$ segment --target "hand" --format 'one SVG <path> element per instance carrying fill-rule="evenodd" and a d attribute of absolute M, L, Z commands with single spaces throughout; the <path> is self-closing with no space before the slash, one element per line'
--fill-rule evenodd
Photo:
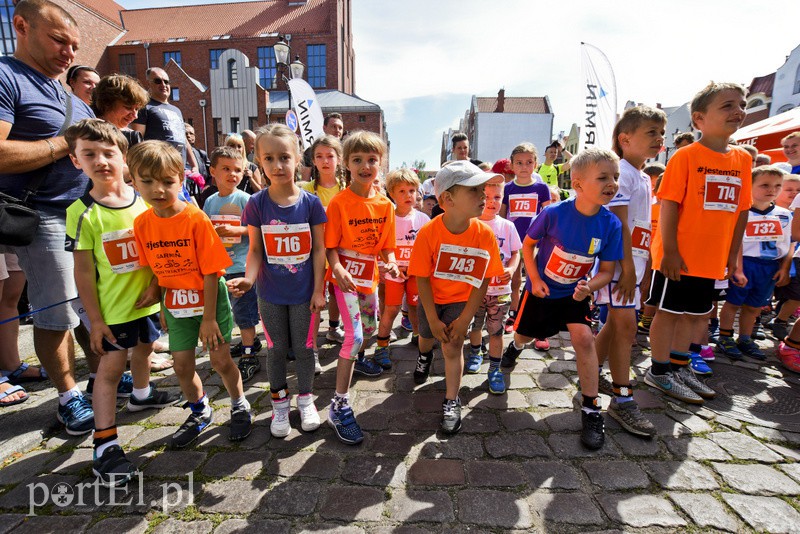
<path fill-rule="evenodd" d="M 214 227 L 217 234 L 221 237 L 234 237 L 237 235 L 232 231 L 232 227 L 230 225 L 226 225 L 222 224 L 224 225 L 219 225 Z"/>
<path fill-rule="evenodd" d="M 344 292 L 352 292 L 356 291 L 356 287 L 354 283 L 353 279 L 349 272 L 340 264 L 333 270 L 334 277 L 338 286 Z"/>
<path fill-rule="evenodd" d="M 117 340 L 106 323 L 102 321 L 92 322 L 90 326 L 90 345 L 93 352 L 100 356 L 106 355 L 107 351 L 103 347 L 103 338 L 107 339 L 111 344 L 116 344 Z"/>
<path fill-rule="evenodd" d="M 398 279 L 396 278 L 401 278 L 401 272 L 398 266 L 395 262 L 387 262 L 385 266 L 386 273 L 393 278 Z"/>
<path fill-rule="evenodd" d="M 503 270 L 503 274 L 498 276 L 497 279 L 500 282 L 504 284 L 508 283 L 511 279 L 514 273 L 514 269 L 506 268 Z"/>
<path fill-rule="evenodd" d="M 729 276 L 730 281 L 735 285 L 739 287 L 745 287 L 748 280 L 744 273 L 742 269 L 736 269 L 732 271 L 728 270 Z"/>
<path fill-rule="evenodd" d="M 582 301 L 591 296 L 592 292 L 587 281 L 585 280 L 579 280 L 574 290 L 573 299 L 577 301 Z"/>
<path fill-rule="evenodd" d="M 666 278 L 675 281 L 679 281 L 680 279 L 681 272 L 687 272 L 688 268 L 686 265 L 679 252 L 669 254 L 665 251 L 663 258 L 662 258 L 660 270 L 665 277 Z"/>
<path fill-rule="evenodd" d="M 620 278 L 613 291 L 623 305 L 634 301 L 636 293 L 636 275 L 635 271 L 628 273 L 624 271 L 620 274 Z"/>
<path fill-rule="evenodd" d="M 326 308 L 326 300 L 324 295 L 324 291 L 313 293 L 311 298 L 310 305 L 310 311 L 313 313 L 318 313 Z"/>
<path fill-rule="evenodd" d="M 468 329 L 471 321 L 468 319 L 464 319 L 460 316 L 449 324 L 447 328 L 448 328 L 450 337 L 452 340 L 465 339 L 468 333 Z"/>
<path fill-rule="evenodd" d="M 239 277 L 226 281 L 226 285 L 229 291 L 233 297 L 238 298 L 242 297 L 245 293 L 251 289 L 254 284 L 244 277 Z"/>
<path fill-rule="evenodd" d="M 162 307 L 159 317 L 160 327 L 162 332 L 166 333 L 169 331 L 165 316 L 168 312 Z"/>
<path fill-rule="evenodd" d="M 204 347 L 210 352 L 217 349 L 216 348 L 221 344 L 225 342 L 218 325 L 215 319 L 204 319 L 201 322 L 199 330 L 199 337 Z"/>
<path fill-rule="evenodd" d="M 160 302 L 161 294 L 161 290 L 159 286 L 155 285 L 150 285 L 144 290 L 135 304 L 135 308 L 139 309 L 151 306 Z"/>
<path fill-rule="evenodd" d="M 540 298 L 546 298 L 550 293 L 549 288 L 545 282 L 540 278 L 536 279 L 531 279 L 531 293 Z"/>
<path fill-rule="evenodd" d="M 445 325 L 442 321 L 437 318 L 428 322 L 433 336 L 443 344 L 449 342 L 451 338 L 450 335 L 449 327 Z"/>
<path fill-rule="evenodd" d="M 790 281 L 791 277 L 788 269 L 779 269 L 777 273 L 773 277 L 774 280 L 776 280 L 776 286 L 781 287 L 786 286 Z"/>

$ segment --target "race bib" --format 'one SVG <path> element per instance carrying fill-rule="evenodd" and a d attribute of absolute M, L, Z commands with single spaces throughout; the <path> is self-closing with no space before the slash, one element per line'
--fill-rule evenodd
<path fill-rule="evenodd" d="M 302 263 L 309 259 L 311 251 L 311 238 L 310 225 L 306 223 L 294 224 L 262 225 L 261 229 L 268 262 L 274 264 L 295 264 Z"/>
<path fill-rule="evenodd" d="M 594 258 L 566 252 L 556 246 L 552 251 L 545 268 L 545 275 L 554 281 L 561 284 L 572 284 L 585 277 L 590 271 L 594 263 Z"/>
<path fill-rule="evenodd" d="M 172 289 L 168 288 L 165 293 L 165 306 L 175 318 L 184 318 L 202 316 L 204 308 L 204 295 L 202 290 Z"/>
<path fill-rule="evenodd" d="M 396 259 L 398 267 L 405 268 L 409 266 L 412 249 L 414 245 L 406 244 L 397 245 L 395 251 L 396 255 Z"/>
<path fill-rule="evenodd" d="M 538 195 L 534 193 L 529 193 L 527 194 L 515 194 L 509 195 L 509 204 L 508 213 L 509 217 L 533 217 L 537 215 L 538 201 Z"/>
<path fill-rule="evenodd" d="M 110 264 L 112 270 L 115 274 L 119 274 L 131 272 L 140 269 L 139 256 L 137 245 L 135 241 L 133 229 L 125 229 L 125 230 L 103 233 L 102 238 L 103 250 Z"/>
<path fill-rule="evenodd" d="M 223 225 L 239 227 L 241 226 L 241 220 L 239 216 L 235 215 L 213 215 L 209 217 L 214 227 Z M 228 245 L 241 243 L 243 237 L 239 236 L 229 236 L 227 237 L 220 237 L 223 244 Z"/>
<path fill-rule="evenodd" d="M 651 235 L 650 223 L 642 220 L 634 220 L 631 236 L 632 242 L 632 256 L 647 259 L 649 259 Z"/>
<path fill-rule="evenodd" d="M 507 282 L 502 282 L 499 277 L 491 277 L 489 285 L 486 294 L 490 296 L 503 295 L 507 295 L 511 293 L 511 283 L 509 279 Z"/>
<path fill-rule="evenodd" d="M 465 282 L 477 288 L 482 285 L 490 257 L 489 252 L 480 248 L 465 247 L 448 244 L 442 244 L 440 247 L 434 272 L 434 277 L 459 282 Z"/>
<path fill-rule="evenodd" d="M 355 251 L 349 250 L 339 249 L 338 252 L 342 266 L 350 273 L 354 283 L 357 287 L 372 288 L 374 283 L 375 271 L 377 264 L 374 256 L 362 254 Z"/>
<path fill-rule="evenodd" d="M 773 242 L 778 241 L 783 238 L 782 226 L 778 217 L 766 215 L 762 216 L 755 216 L 751 215 L 746 226 L 743 241 L 750 242 Z"/>
<path fill-rule="evenodd" d="M 741 185 L 741 179 L 737 177 L 713 175 L 706 175 L 705 182 L 705 186 L 704 209 L 709 210 L 735 212 L 738 208 Z"/>

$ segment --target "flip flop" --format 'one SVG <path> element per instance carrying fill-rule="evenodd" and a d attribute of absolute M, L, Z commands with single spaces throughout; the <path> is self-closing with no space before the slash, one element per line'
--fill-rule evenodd
<path fill-rule="evenodd" d="M 29 396 L 26 391 L 22 386 L 17 385 L 13 385 L 8 389 L 0 393 L 0 400 L 4 399 L 13 394 L 19 392 L 21 392 L 25 394 L 23 398 L 14 401 L 8 402 L 0 402 L 0 407 L 6 407 L 16 405 L 24 402 L 28 400 Z M 8 380 L 4 380 L 0 383 L 4 383 Z"/>
<path fill-rule="evenodd" d="M 17 385 L 27 383 L 41 382 L 47 380 L 48 376 L 43 367 L 39 367 L 39 376 L 23 376 L 24 372 L 31 366 L 23 361 L 18 368 L 12 372 L 2 371 L 3 376 L 7 378 L 12 385 Z"/>
<path fill-rule="evenodd" d="M 151 359 L 151 365 L 150 367 L 151 371 L 162 371 L 173 367 L 174 363 L 172 359 L 168 356 L 154 355 Z"/>

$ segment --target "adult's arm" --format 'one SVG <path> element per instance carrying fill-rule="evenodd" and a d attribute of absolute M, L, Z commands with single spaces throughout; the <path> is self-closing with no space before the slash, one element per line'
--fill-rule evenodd
<path fill-rule="evenodd" d="M 22 173 L 41 168 L 68 154 L 68 148 L 64 137 L 56 137 L 45 140 L 29 141 L 8 140 L 12 124 L 4 121 L 0 121 L 0 174 Z M 54 150 L 51 150 L 51 143 Z"/>
<path fill-rule="evenodd" d="M 131 123 L 129 126 L 132 130 L 139 132 L 142 136 L 144 138 L 146 130 L 146 125 L 142 124 Z"/>

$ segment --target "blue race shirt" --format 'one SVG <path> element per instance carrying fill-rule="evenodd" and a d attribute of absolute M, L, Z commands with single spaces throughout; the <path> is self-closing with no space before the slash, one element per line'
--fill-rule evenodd
<path fill-rule="evenodd" d="M 243 191 L 235 189 L 230 195 L 223 197 L 216 193 L 209 197 L 203 205 L 203 210 L 209 217 L 214 225 L 221 224 L 227 224 L 223 217 L 236 217 L 235 225 L 240 224 L 243 212 L 251 196 Z M 249 246 L 249 238 L 246 234 L 240 238 L 225 237 L 221 238 L 229 255 L 233 261 L 233 265 L 226 270 L 229 276 L 233 274 L 245 273 L 245 264 Z"/>

